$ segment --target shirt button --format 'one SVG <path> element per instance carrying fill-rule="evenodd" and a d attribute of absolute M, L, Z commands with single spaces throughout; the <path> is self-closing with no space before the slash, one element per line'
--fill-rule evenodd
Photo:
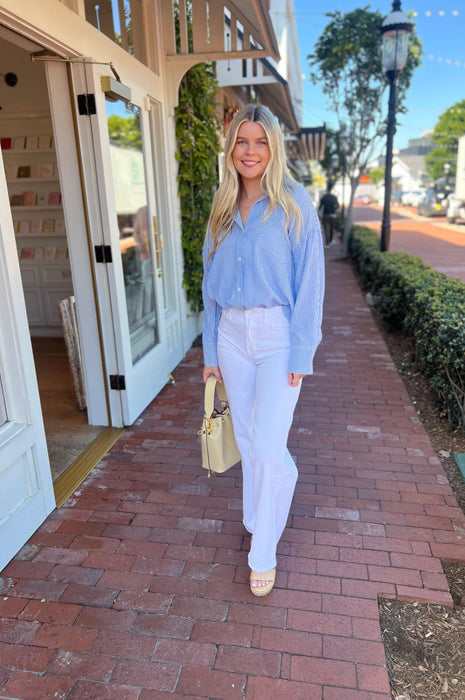
<path fill-rule="evenodd" d="M 238 257 L 238 261 L 241 262 L 242 258 L 240 257 Z"/>
<path fill-rule="evenodd" d="M 240 292 L 241 290 L 240 286 L 239 288 L 238 286 L 237 291 Z"/>

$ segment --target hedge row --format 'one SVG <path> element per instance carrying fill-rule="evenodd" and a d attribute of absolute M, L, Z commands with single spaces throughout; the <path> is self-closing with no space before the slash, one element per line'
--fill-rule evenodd
<path fill-rule="evenodd" d="M 413 339 L 415 346 L 415 360 L 417 367 L 427 379 L 435 395 L 437 404 L 442 414 L 447 416 L 453 427 L 465 428 L 465 284 L 436 271 L 418 258 L 411 255 L 391 252 L 379 253 L 379 236 L 365 227 L 353 226 L 350 239 L 350 253 L 358 268 L 364 287 L 372 293 L 383 320 L 388 328 L 400 331 Z"/>

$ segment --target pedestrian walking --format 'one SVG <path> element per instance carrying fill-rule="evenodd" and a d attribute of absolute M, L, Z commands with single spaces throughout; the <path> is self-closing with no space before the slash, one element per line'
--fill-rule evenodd
<path fill-rule="evenodd" d="M 243 524 L 252 537 L 248 561 L 250 569 L 250 587 L 253 595 L 262 596 L 271 591 L 275 582 L 277 544 L 286 525 L 297 478 L 297 468 L 287 448 L 287 440 L 303 377 L 313 371 L 313 358 L 321 337 L 321 323 L 324 286 L 324 261 L 318 217 L 305 188 L 291 179 L 287 168 L 282 132 L 276 117 L 264 106 L 247 105 L 234 116 L 226 138 L 223 178 L 214 197 L 204 246 L 203 317 L 204 381 L 211 375 L 224 382 L 230 405 L 236 440 L 242 459 L 243 487 Z"/>
<path fill-rule="evenodd" d="M 336 219 L 336 212 L 339 206 L 338 198 L 332 193 L 332 184 L 328 182 L 327 190 L 321 199 L 318 210 L 322 225 L 325 238 L 325 247 L 331 247 L 335 242 L 333 237 L 334 235 L 334 227 Z"/>

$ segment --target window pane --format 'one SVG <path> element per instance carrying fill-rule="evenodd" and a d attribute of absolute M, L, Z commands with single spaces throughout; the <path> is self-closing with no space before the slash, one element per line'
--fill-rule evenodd
<path fill-rule="evenodd" d="M 142 8 L 141 0 L 85 0 L 85 6 L 86 20 L 129 53 L 145 64 L 145 53 L 143 35 Z"/>
<path fill-rule="evenodd" d="M 106 101 L 107 121 L 110 140 L 110 151 L 120 244 L 133 364 L 135 363 L 159 342 L 156 311 L 153 254 L 153 247 L 150 240 L 152 228 L 149 220 L 145 176 L 145 169 L 139 109 L 135 105 Z"/>

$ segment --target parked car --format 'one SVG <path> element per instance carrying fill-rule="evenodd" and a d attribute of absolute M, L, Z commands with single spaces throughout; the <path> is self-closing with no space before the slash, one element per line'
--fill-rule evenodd
<path fill-rule="evenodd" d="M 408 206 L 417 207 L 422 199 L 425 195 L 425 191 L 419 190 L 415 191 L 407 191 L 402 193 L 401 200 L 402 205 Z"/>
<path fill-rule="evenodd" d="M 356 196 L 354 200 L 354 204 L 358 204 L 367 205 L 371 204 L 373 202 L 373 198 L 371 195 L 367 194 L 362 194 L 364 195 L 360 195 Z"/>
<path fill-rule="evenodd" d="M 428 190 L 422 200 L 418 204 L 417 212 L 420 215 L 431 217 L 432 216 L 446 216 L 448 205 L 447 193 L 433 188 Z"/>

